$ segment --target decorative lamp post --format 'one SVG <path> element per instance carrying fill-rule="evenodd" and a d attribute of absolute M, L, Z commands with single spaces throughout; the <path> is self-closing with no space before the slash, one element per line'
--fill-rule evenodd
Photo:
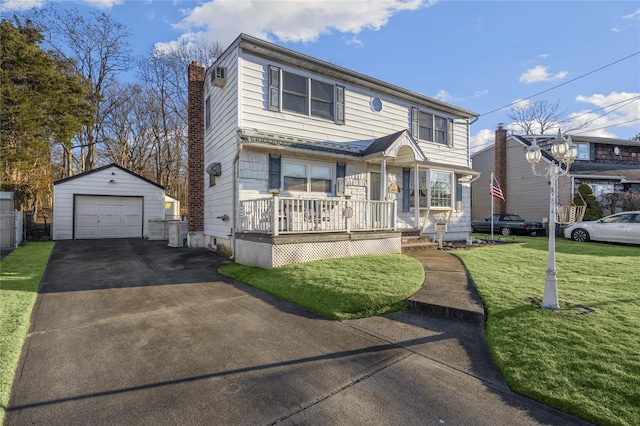
<path fill-rule="evenodd" d="M 571 164 L 577 156 L 577 146 L 572 143 L 570 135 L 566 141 L 563 137 L 560 130 L 558 130 L 558 135 L 551 145 L 551 153 L 555 160 L 549 165 L 545 174 L 537 173 L 536 168 L 541 159 L 542 153 L 535 140 L 532 145 L 526 148 L 525 152 L 525 156 L 532 168 L 533 174 L 537 176 L 542 176 L 550 178 L 550 199 L 549 222 L 548 265 L 546 272 L 546 277 L 544 293 L 542 304 L 542 308 L 558 309 L 559 305 L 557 293 L 557 283 L 555 261 L 555 240 L 556 196 L 558 178 L 567 174 Z"/>

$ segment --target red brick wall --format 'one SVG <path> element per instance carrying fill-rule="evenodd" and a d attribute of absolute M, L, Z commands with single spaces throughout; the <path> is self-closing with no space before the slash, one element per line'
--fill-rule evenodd
<path fill-rule="evenodd" d="M 506 162 L 507 154 L 506 150 L 507 132 L 500 123 L 495 133 L 495 147 L 494 151 L 495 155 L 494 164 L 494 171 L 495 177 L 502 190 L 503 196 L 507 197 L 507 166 Z M 507 213 L 507 203 L 497 199 L 494 199 L 495 213 L 499 213 L 503 214 Z"/>
<path fill-rule="evenodd" d="M 188 232 L 200 232 L 204 230 L 204 87 L 205 69 L 194 61 L 188 67 Z"/>

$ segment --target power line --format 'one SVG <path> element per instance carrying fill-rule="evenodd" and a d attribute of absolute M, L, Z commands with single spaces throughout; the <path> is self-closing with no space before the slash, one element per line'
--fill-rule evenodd
<path fill-rule="evenodd" d="M 612 127 L 616 127 L 622 125 L 637 121 L 640 121 L 640 118 L 635 118 L 637 119 L 633 119 L 618 123 L 609 125 L 594 129 L 590 129 L 577 133 L 573 133 L 576 135 L 584 134 L 587 133 Z"/>
<path fill-rule="evenodd" d="M 560 87 L 597 72 L 621 62 L 639 54 L 640 54 L 640 51 L 639 51 L 632 54 L 608 64 L 599 68 L 562 83 L 545 90 L 537 93 L 530 96 L 513 102 L 509 104 L 482 114 L 478 117 L 482 117 L 493 113 L 516 104 L 522 101 L 527 100 Z"/>
<path fill-rule="evenodd" d="M 619 107 L 607 112 L 607 113 L 598 117 L 601 117 L 610 113 L 620 108 L 625 106 L 635 100 L 640 99 L 640 95 L 613 103 L 593 110 L 587 111 L 578 115 L 557 122 L 560 123 L 565 123 L 573 120 L 584 115 L 590 114 L 595 112 L 601 110 L 623 103 L 626 104 Z"/>

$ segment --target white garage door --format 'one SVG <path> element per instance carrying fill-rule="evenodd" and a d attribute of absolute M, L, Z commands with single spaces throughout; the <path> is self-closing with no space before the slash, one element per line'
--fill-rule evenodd
<path fill-rule="evenodd" d="M 74 223 L 74 238 L 81 239 L 122 238 L 141 238 L 143 233 L 143 197 L 96 196 L 76 195 L 75 200 Z"/>

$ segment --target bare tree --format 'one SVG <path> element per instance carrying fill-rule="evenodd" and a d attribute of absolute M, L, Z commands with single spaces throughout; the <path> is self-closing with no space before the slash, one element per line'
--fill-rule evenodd
<path fill-rule="evenodd" d="M 102 155 L 113 162 L 139 174 L 144 175 L 152 167 L 153 151 L 153 139 L 148 129 L 151 125 L 147 108 L 148 96 L 140 85 L 136 84 L 118 85 L 110 86 L 105 96 L 104 105 L 104 120 L 101 127 Z"/>
<path fill-rule="evenodd" d="M 151 139 L 153 158 L 150 164 L 150 178 L 164 186 L 169 193 L 177 197 L 182 203 L 186 204 L 187 134 L 187 90 L 188 80 L 186 71 L 189 63 L 194 60 L 204 64 L 211 64 L 223 50 L 217 42 L 198 44 L 179 43 L 169 51 L 152 51 L 138 62 L 140 83 L 146 95 L 145 111 L 147 112 L 147 134 Z"/>
<path fill-rule="evenodd" d="M 560 106 L 559 102 L 551 103 L 545 100 L 540 100 L 525 104 L 516 104 L 507 115 L 511 120 L 514 127 L 521 130 L 526 135 L 538 134 L 543 135 L 551 129 L 558 128 L 561 124 L 569 122 L 566 118 L 566 110 L 560 110 Z M 565 128 L 563 132 L 570 132 L 585 127 L 585 123 L 579 123 Z"/>
<path fill-rule="evenodd" d="M 107 13 L 92 11 L 86 16 L 82 16 L 77 9 L 58 11 L 55 7 L 51 6 L 36 13 L 34 17 L 46 35 L 48 44 L 55 50 L 60 57 L 66 58 L 91 85 L 91 104 L 94 111 L 94 119 L 84 129 L 78 140 L 82 156 L 80 164 L 81 171 L 91 170 L 95 165 L 104 112 L 103 100 L 108 87 L 115 82 L 118 74 L 131 68 L 132 63 L 131 50 L 128 43 L 131 33 L 124 25 L 114 20 Z"/>

